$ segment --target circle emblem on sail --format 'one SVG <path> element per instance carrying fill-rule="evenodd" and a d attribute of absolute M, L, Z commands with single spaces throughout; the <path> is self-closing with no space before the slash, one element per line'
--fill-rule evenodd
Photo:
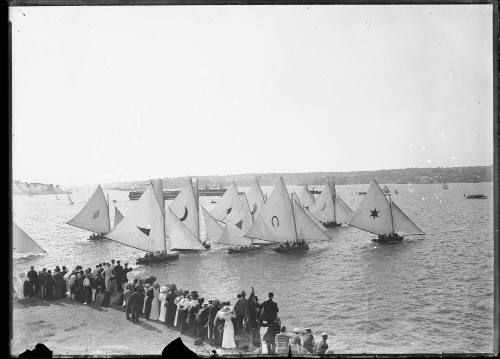
<path fill-rule="evenodd" d="M 99 217 L 99 212 L 101 211 L 97 210 L 98 211 L 94 212 L 92 217 L 94 218 L 92 219 L 97 219 L 95 218 Z"/>
<path fill-rule="evenodd" d="M 277 216 L 273 216 L 271 220 L 271 223 L 274 228 L 280 227 L 279 226 L 279 220 Z"/>
<path fill-rule="evenodd" d="M 251 215 L 254 215 L 257 209 L 257 205 L 258 204 L 254 203 L 251 213 Z"/>
<path fill-rule="evenodd" d="M 180 217 L 180 221 L 184 221 L 187 217 L 188 215 L 188 210 L 186 206 L 185 207 L 185 211 L 183 216 L 182 217 L 181 219 Z"/>
<path fill-rule="evenodd" d="M 370 210 L 371 214 L 369 215 L 375 220 L 376 217 L 380 217 L 378 215 L 379 211 L 377 211 L 376 207 L 374 210 Z"/>

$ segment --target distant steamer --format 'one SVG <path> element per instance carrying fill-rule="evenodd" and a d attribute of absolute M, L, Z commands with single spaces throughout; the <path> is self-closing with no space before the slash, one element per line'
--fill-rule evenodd
<path fill-rule="evenodd" d="M 227 189 L 222 187 L 216 188 L 210 188 L 207 187 L 198 189 L 198 196 L 223 196 Z M 163 190 L 163 200 L 174 200 L 180 192 L 180 190 Z M 133 191 L 129 192 L 129 200 L 138 200 L 141 196 L 143 194 L 144 190 L 140 191 Z"/>

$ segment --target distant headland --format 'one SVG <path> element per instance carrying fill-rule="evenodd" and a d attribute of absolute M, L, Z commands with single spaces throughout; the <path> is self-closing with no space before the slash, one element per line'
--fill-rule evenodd
<path fill-rule="evenodd" d="M 413 168 L 367 171 L 335 172 L 284 173 L 267 173 L 245 174 L 200 176 L 192 175 L 198 179 L 200 187 L 212 187 L 221 186 L 225 187 L 233 180 L 240 186 L 250 186 L 256 177 L 261 185 L 274 185 L 281 175 L 285 182 L 292 185 L 321 185 L 326 183 L 328 179 L 334 179 L 338 185 L 355 184 L 367 184 L 373 177 L 380 183 L 416 184 L 423 183 L 468 183 L 489 182 L 493 181 L 493 165 L 489 166 L 448 167 L 426 168 Z M 130 191 L 144 188 L 149 180 L 103 184 L 103 188 Z M 168 178 L 162 178 L 164 188 L 181 188 L 183 177 Z"/>
<path fill-rule="evenodd" d="M 12 183 L 12 195 L 38 195 L 55 194 L 59 194 L 72 193 L 62 189 L 59 185 L 38 183 L 31 183 L 14 180 Z"/>

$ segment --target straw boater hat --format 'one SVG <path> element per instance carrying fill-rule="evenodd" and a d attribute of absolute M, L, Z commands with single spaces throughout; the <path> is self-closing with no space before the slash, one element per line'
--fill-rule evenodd
<path fill-rule="evenodd" d="M 161 286 L 160 289 L 160 293 L 165 293 L 167 291 L 167 287 L 165 286 Z"/>

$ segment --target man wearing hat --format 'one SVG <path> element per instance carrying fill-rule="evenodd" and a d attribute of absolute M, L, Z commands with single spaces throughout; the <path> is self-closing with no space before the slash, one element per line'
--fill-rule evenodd
<path fill-rule="evenodd" d="M 188 305 L 189 303 L 187 297 L 189 293 L 189 291 L 185 290 L 182 292 L 182 296 L 180 299 L 177 303 L 177 326 L 179 331 L 183 334 L 186 328 L 186 324 Z"/>
<path fill-rule="evenodd" d="M 268 323 L 273 323 L 277 317 L 278 309 L 277 303 L 273 301 L 273 297 L 274 295 L 271 291 L 268 295 L 268 300 L 263 302 L 262 305 L 262 321 L 264 321 Z"/>
<path fill-rule="evenodd" d="M 116 286 L 117 291 L 121 292 L 123 290 L 122 288 L 122 284 L 127 280 L 124 280 L 124 273 L 123 268 L 120 264 L 120 260 L 118 260 L 116 265 L 112 271 L 112 274 L 115 276 Z"/>
<path fill-rule="evenodd" d="M 235 334 L 241 334 L 243 330 L 243 321 L 245 317 L 245 313 L 247 306 L 248 301 L 245 297 L 246 295 L 245 291 L 242 291 L 239 295 L 238 293 L 238 298 L 234 306 L 234 312 L 236 316 L 236 321 Z"/>
<path fill-rule="evenodd" d="M 213 300 L 209 300 L 209 303 L 206 303 L 202 302 L 202 306 L 198 311 L 195 318 L 195 337 L 198 338 L 207 338 L 207 334 L 209 307 L 208 307 L 210 302 L 211 305 L 212 301 Z M 204 298 L 200 298 L 200 300 L 202 299 Z"/>
<path fill-rule="evenodd" d="M 318 355 L 325 354 L 328 348 L 327 340 L 328 336 L 327 333 L 322 333 L 321 336 L 322 336 L 322 340 L 316 343 L 314 347 L 314 354 L 320 354 Z"/>
<path fill-rule="evenodd" d="M 306 328 L 305 330 L 306 332 L 303 337 L 303 345 L 304 353 L 307 354 L 312 354 L 314 353 L 315 339 L 312 333 L 310 328 Z"/>

